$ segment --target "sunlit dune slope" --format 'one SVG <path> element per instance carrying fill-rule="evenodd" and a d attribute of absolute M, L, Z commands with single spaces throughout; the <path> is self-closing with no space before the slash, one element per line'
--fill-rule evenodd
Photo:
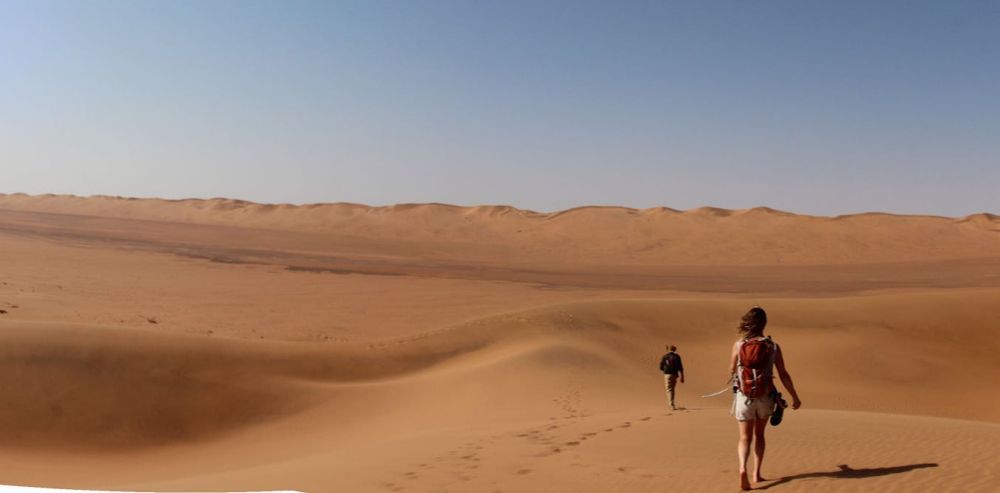
<path fill-rule="evenodd" d="M 628 300 L 561 305 L 481 319 L 437 331 L 379 343 L 327 345 L 260 343 L 169 334 L 147 330 L 36 324 L 3 324 L 0 382 L 11 403 L 0 410 L 0 422 L 7 446 L 121 448 L 205 439 L 295 413 L 328 401 L 345 388 L 385 389 L 407 410 L 427 408 L 426 415 L 483 417 L 498 410 L 491 399 L 470 400 L 466 408 L 437 409 L 446 398 L 432 393 L 389 390 L 410 380 L 432 383 L 438 378 L 449 381 L 447 389 L 466 379 L 480 386 L 485 378 L 493 389 L 507 388 L 504 395 L 516 397 L 516 405 L 505 406 L 508 414 L 528 418 L 549 404 L 549 388 L 536 389 L 532 386 L 555 375 L 568 375 L 590 388 L 591 400 L 579 402 L 579 412 L 615 411 L 634 404 L 653 405 L 662 398 L 654 368 L 664 340 L 681 345 L 688 360 L 691 393 L 707 393 L 723 386 L 728 346 L 735 337 L 726 324 L 745 307 L 745 302 L 696 300 Z M 855 299 L 763 300 L 776 314 L 771 333 L 787 350 L 787 359 L 811 407 L 935 415 L 1000 421 L 997 396 L 981 392 L 982 382 L 1000 378 L 993 313 L 998 294 L 988 291 L 909 296 L 889 295 Z M 912 396 L 932 391 L 937 403 L 932 407 L 912 409 Z M 721 398 L 698 404 L 726 406 Z M 352 406 L 367 415 L 367 406 L 354 402 Z"/>
<path fill-rule="evenodd" d="M 697 397 L 723 385 L 727 348 L 734 337 L 726 322 L 746 306 L 741 300 L 628 300 L 572 303 L 494 316 L 413 336 L 374 343 L 322 347 L 312 344 L 209 339 L 132 328 L 3 323 L 0 383 L 10 402 L 0 412 L 6 450 L 63 454 L 81 449 L 102 454 L 127 453 L 144 460 L 174 464 L 169 473 L 190 479 L 175 479 L 160 468 L 123 475 L 116 480 L 66 476 L 66 484 L 194 487 L 299 487 L 315 492 L 318 485 L 347 485 L 374 491 L 415 462 L 429 463 L 464 441 L 481 440 L 483 455 L 492 447 L 496 461 L 483 462 L 469 477 L 501 479 L 507 484 L 538 492 L 541 486 L 516 472 L 527 468 L 559 479 L 561 485 L 577 484 L 562 451 L 575 451 L 575 462 L 596 464 L 613 457 L 634 474 L 629 483 L 636 486 L 657 484 L 665 474 L 723 485 L 707 464 L 724 447 L 714 445 L 730 438 L 727 397 L 701 399 Z M 809 409 L 844 409 L 999 420 L 997 397 L 981 391 L 981 382 L 963 378 L 971 373 L 993 382 L 1000 374 L 991 315 L 998 294 L 992 290 L 914 296 L 886 295 L 851 299 L 762 299 L 775 312 L 772 334 L 787 349 L 787 360 Z M 783 440 L 774 459 L 785 472 L 838 471 L 827 455 L 849 450 L 845 436 L 881 434 L 886 427 L 897 443 L 922 443 L 930 437 L 940 441 L 941 427 L 911 419 L 792 413 L 788 424 L 793 440 Z M 946 462 L 958 456 L 989 464 L 990 456 L 955 446 L 951 455 L 922 445 L 905 453 L 889 448 L 885 452 L 837 456 L 854 468 Z M 666 415 L 663 413 L 662 379 L 653 371 L 662 341 L 670 341 L 682 347 L 690 380 L 680 390 L 681 403 L 694 411 Z M 638 429 L 669 434 L 693 453 L 665 469 L 649 458 L 659 441 Z M 977 441 L 998 433 L 995 425 L 949 425 Z M 943 322 L 942 306 L 961 308 L 952 312 L 949 323 L 963 332 L 962 344 L 956 344 L 954 333 L 937 329 Z M 420 471 L 425 489 L 455 478 L 440 471 Z M 858 429 L 822 444 L 826 424 L 843 427 L 845 422 Z M 360 467 L 358 474 L 331 483 L 322 470 Z M 913 396 L 934 392 L 934 406 L 915 406 Z M 299 471 L 299 480 L 279 481 L 278 471 Z M 943 480 L 918 472 L 911 477 L 933 485 Z M 882 420 L 881 431 L 865 431 Z M 274 470 L 275 453 L 284 465 Z M 323 469 L 317 460 L 333 461 Z"/>
<path fill-rule="evenodd" d="M 0 196 L 0 209 L 211 225 L 219 225 L 341 235 L 350 238 L 377 240 L 396 246 L 386 252 L 412 250 L 433 258 L 524 263 L 577 263 L 622 265 L 660 263 L 680 265 L 839 264 L 1000 256 L 1000 219 L 985 213 L 957 219 L 931 216 L 906 216 L 875 213 L 831 217 L 803 216 L 761 207 L 745 210 L 703 208 L 681 211 L 665 208 L 583 207 L 545 214 L 503 206 L 464 207 L 441 204 L 412 204 L 378 207 L 353 204 L 273 205 L 226 199 L 171 200 L 12 194 Z"/>
<path fill-rule="evenodd" d="M 1000 467 L 995 445 L 1000 438 L 1000 400 L 989 385 L 999 380 L 1000 237 L 996 216 L 983 213 L 960 219 L 866 214 L 832 218 L 802 216 L 761 208 L 739 211 L 707 208 L 685 211 L 588 206 L 546 215 L 507 207 L 459 207 L 436 204 L 373 207 L 345 204 L 271 206 L 219 199 L 182 201 L 6 195 L 0 201 L 0 385 L 1 483 L 139 490 L 297 489 L 307 491 L 659 491 L 667 482 L 682 491 L 728 490 L 735 482 L 730 396 L 698 397 L 725 388 L 729 353 L 739 317 L 753 303 L 764 306 L 805 404 L 772 432 L 766 474 L 775 490 L 990 491 Z M 688 375 L 677 396 L 684 410 L 668 412 L 657 363 L 666 343 L 679 345 Z"/>

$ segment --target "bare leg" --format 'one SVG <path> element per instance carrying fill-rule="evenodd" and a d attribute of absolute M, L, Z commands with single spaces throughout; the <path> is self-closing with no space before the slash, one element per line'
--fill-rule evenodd
<path fill-rule="evenodd" d="M 764 456 L 766 446 L 765 435 L 765 430 L 770 418 L 765 418 L 763 419 L 757 419 L 754 423 L 754 437 L 756 441 L 754 449 L 755 461 L 753 480 L 755 483 L 759 482 L 766 481 L 761 475 L 761 468 Z"/>
<path fill-rule="evenodd" d="M 746 421 L 738 421 L 739 430 L 738 454 L 741 489 L 745 491 L 751 489 L 746 467 L 749 456 L 749 452 L 753 439 L 753 429 L 756 422 L 752 420 Z"/>

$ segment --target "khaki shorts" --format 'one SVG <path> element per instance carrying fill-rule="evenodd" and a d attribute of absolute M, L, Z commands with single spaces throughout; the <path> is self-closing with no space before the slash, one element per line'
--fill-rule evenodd
<path fill-rule="evenodd" d="M 731 413 L 738 421 L 747 421 L 757 419 L 765 419 L 772 415 L 774 407 L 774 400 L 770 395 L 753 399 L 748 402 L 746 397 L 739 391 L 734 396 L 734 401 Z"/>

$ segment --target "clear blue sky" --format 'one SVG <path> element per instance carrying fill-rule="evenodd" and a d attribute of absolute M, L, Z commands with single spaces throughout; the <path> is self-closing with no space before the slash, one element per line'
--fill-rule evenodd
<path fill-rule="evenodd" d="M 701 1 L 667 2 L 361 1 L 357 2 L 89 1 L 0 1 L 0 191 L 180 197 L 233 197 L 266 202 L 359 202 L 379 205 L 402 202 L 499 203 L 546 211 L 588 204 L 689 208 L 705 205 L 739 208 L 763 205 L 799 212 L 829 214 L 874 210 L 959 215 L 982 211 L 1000 212 L 1000 1 Z"/>

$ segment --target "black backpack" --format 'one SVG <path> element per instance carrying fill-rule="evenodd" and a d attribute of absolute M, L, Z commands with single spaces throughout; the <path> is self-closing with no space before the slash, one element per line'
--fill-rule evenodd
<path fill-rule="evenodd" d="M 670 352 L 665 355 L 661 361 L 660 369 L 664 373 L 672 374 L 673 373 L 677 373 L 679 369 L 678 360 L 679 358 L 677 354 L 673 352 Z"/>

